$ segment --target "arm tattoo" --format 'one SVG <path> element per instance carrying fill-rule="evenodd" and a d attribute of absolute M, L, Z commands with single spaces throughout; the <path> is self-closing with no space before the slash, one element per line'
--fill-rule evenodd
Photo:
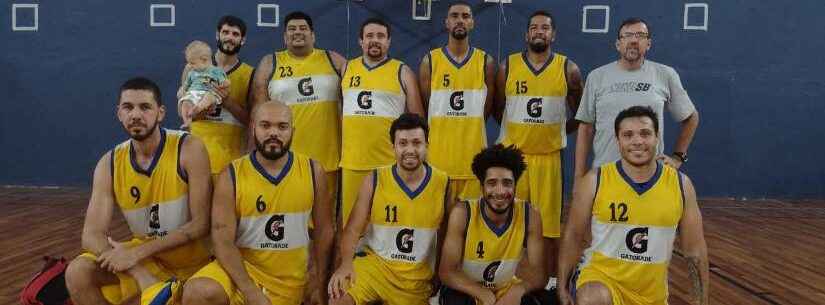
<path fill-rule="evenodd" d="M 696 304 L 705 305 L 704 300 L 704 284 L 701 277 L 699 269 L 701 264 L 700 258 L 695 257 L 687 257 L 687 264 L 689 275 L 693 288 L 693 296 L 696 301 Z"/>

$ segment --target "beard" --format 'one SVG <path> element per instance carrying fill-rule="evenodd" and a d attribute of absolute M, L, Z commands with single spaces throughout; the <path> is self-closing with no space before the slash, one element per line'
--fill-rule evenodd
<path fill-rule="evenodd" d="M 373 59 L 378 60 L 376 59 L 381 59 L 384 55 L 382 48 L 379 44 L 375 43 L 377 44 L 370 44 L 368 47 L 367 52 L 367 56 Z"/>
<path fill-rule="evenodd" d="M 231 49 L 227 49 L 225 46 L 226 43 L 224 43 L 219 40 L 216 41 L 216 42 L 218 50 L 222 53 L 226 54 L 227 55 L 233 55 L 238 54 L 242 47 L 242 44 L 239 44 L 235 46 L 235 47 Z"/>
<path fill-rule="evenodd" d="M 151 136 L 158 127 L 159 122 L 155 120 L 155 122 L 150 128 L 146 128 L 144 133 L 136 133 L 132 132 L 131 127 L 147 127 L 147 125 L 142 123 L 131 124 L 131 125 L 126 127 L 126 130 L 129 135 L 131 139 L 140 142 L 146 139 Z"/>
<path fill-rule="evenodd" d="M 489 203 L 489 198 L 488 201 L 487 205 L 490 209 L 490 210 L 499 215 L 501 215 L 506 213 L 509 211 L 513 204 L 513 202 L 511 199 L 509 204 L 502 208 L 497 208 L 493 205 Z"/>
<path fill-rule="evenodd" d="M 400 161 L 399 163 L 402 168 L 407 171 L 414 171 L 421 167 L 422 165 L 421 158 L 416 156 L 416 160 L 417 159 L 414 165 L 407 165 L 407 163 L 402 159 L 401 163 Z"/>
<path fill-rule="evenodd" d="M 462 29 L 464 30 L 463 32 L 459 32 L 458 29 L 460 28 L 455 28 L 450 32 L 451 37 L 457 40 L 463 40 L 467 38 L 468 37 L 468 33 L 466 29 Z"/>
<path fill-rule="evenodd" d="M 535 53 L 542 53 L 546 51 L 548 49 L 549 45 L 546 41 L 541 41 L 531 40 L 531 41 L 528 45 L 531 51 Z"/>
<path fill-rule="evenodd" d="M 285 143 L 277 139 L 273 138 L 260 142 L 259 140 L 255 139 L 257 149 L 261 154 L 265 158 L 271 161 L 277 160 L 284 156 L 289 150 L 291 145 L 291 139 Z M 268 145 L 274 143 L 280 144 L 278 148 L 268 149 Z"/>

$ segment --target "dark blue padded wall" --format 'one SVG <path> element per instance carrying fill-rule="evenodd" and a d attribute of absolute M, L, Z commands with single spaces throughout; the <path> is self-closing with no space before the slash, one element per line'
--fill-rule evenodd
<path fill-rule="evenodd" d="M 586 2 L 521 0 L 502 6 L 473 0 L 477 26 L 470 41 L 498 58 L 523 49 L 526 17 L 537 8 L 553 11 L 559 32 L 554 49 L 571 57 L 586 73 L 617 58 L 614 46 L 618 22 L 629 16 L 641 16 L 650 22 L 654 36 L 649 58 L 676 68 L 701 115 L 701 123 L 690 151 L 691 162 L 683 169 L 691 176 L 701 196 L 825 198 L 825 159 L 822 155 L 825 130 L 821 123 L 825 107 L 825 79 L 820 75 L 825 66 L 819 51 L 825 49 L 825 27 L 816 15 L 825 9 L 821 1 L 805 0 L 791 2 L 709 1 L 708 31 L 683 31 L 684 2 L 643 0 Z M 118 85 L 131 76 L 144 75 L 156 80 L 162 87 L 167 113 L 164 125 L 173 128 L 179 125 L 174 96 L 183 62 L 182 48 L 194 38 L 214 43 L 214 23 L 223 13 L 241 16 L 249 25 L 248 40 L 241 53 L 245 61 L 255 66 L 262 55 L 283 47 L 281 28 L 257 27 L 257 1 L 175 1 L 175 27 L 149 27 L 149 1 L 95 1 L 51 1 L 38 3 L 38 31 L 12 31 L 12 0 L 0 12 L 0 39 L 5 47 L 0 59 L 0 94 L 4 103 L 0 118 L 1 163 L 0 184 L 29 185 L 88 185 L 95 162 L 108 149 L 126 138 L 114 116 Z M 349 2 L 337 0 L 267 1 L 279 5 L 281 18 L 292 10 L 302 9 L 314 16 L 318 45 L 352 57 L 361 54 L 356 41 L 359 23 L 369 16 L 384 16 L 393 26 L 391 54 L 416 68 L 426 51 L 447 42 L 442 23 L 449 0 L 434 1 L 431 21 L 412 21 L 409 0 Z M 585 33 L 581 31 L 584 5 L 609 5 L 610 9 L 609 33 Z M 670 151 L 678 128 L 668 115 L 666 127 L 666 151 Z M 565 153 L 566 177 L 571 181 L 574 134 Z M 18 8 L 18 25 L 33 24 L 33 12 Z M 600 28 L 603 12 L 593 12 L 587 23 Z M 692 25 L 702 22 L 701 10 L 692 9 L 688 18 Z M 491 143 L 499 131 L 492 122 L 488 124 Z M 171 16 L 160 12 L 157 17 L 163 21 Z"/>

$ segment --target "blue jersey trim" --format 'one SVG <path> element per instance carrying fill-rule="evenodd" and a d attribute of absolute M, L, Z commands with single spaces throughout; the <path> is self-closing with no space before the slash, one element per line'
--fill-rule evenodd
<path fill-rule="evenodd" d="M 658 181 L 662 174 L 662 166 L 660 162 L 655 162 L 657 167 L 655 172 L 651 179 L 645 182 L 639 183 L 634 182 L 626 173 L 623 168 L 620 160 L 616 161 L 616 166 L 617 170 L 621 176 L 630 187 L 633 188 L 636 193 L 641 196 L 647 191 L 651 189 Z"/>
<path fill-rule="evenodd" d="M 464 59 L 460 62 L 457 62 L 451 55 L 448 51 L 447 47 L 445 46 L 441 48 L 444 55 L 449 61 L 451 63 L 458 69 L 460 70 L 466 63 L 468 63 L 471 58 L 474 54 L 475 48 L 471 47 L 469 49 L 467 54 Z"/>
<path fill-rule="evenodd" d="M 265 178 L 273 184 L 278 185 L 289 172 L 291 170 L 293 162 L 293 153 L 289 150 L 287 159 L 288 158 L 280 173 L 274 177 L 267 173 L 263 166 L 259 162 L 256 155 L 257 151 L 253 151 L 250 158 L 251 162 L 256 170 Z"/>
<path fill-rule="evenodd" d="M 136 155 L 133 144 L 134 140 L 130 141 L 129 148 L 130 149 L 129 156 L 130 160 L 133 170 L 148 177 L 151 177 L 152 173 L 158 162 L 164 150 L 166 139 L 166 131 L 164 128 L 160 128 L 160 136 L 161 138 L 152 160 L 148 168 L 144 170 L 144 169 L 139 166 L 136 159 Z"/>
<path fill-rule="evenodd" d="M 526 52 L 522 52 L 522 58 L 525 64 L 532 73 L 537 76 L 541 74 L 549 65 L 554 59 L 555 57 L 555 53 L 551 53 L 548 59 L 542 65 L 539 69 L 535 69 L 529 61 L 527 57 L 527 52 L 525 51 Z"/>
<path fill-rule="evenodd" d="M 425 176 L 419 186 L 414 190 L 410 190 L 403 180 L 398 174 L 397 169 L 397 165 L 393 165 L 391 169 L 394 178 L 399 187 L 403 190 L 410 199 L 414 199 L 425 189 L 429 182 L 431 178 L 432 172 L 432 168 L 426 163 L 422 164 L 425 168 Z"/>
<path fill-rule="evenodd" d="M 480 213 L 483 220 L 489 229 L 499 237 L 501 237 L 509 228 L 512 222 L 514 211 L 512 203 L 508 209 L 509 214 L 507 219 L 505 223 L 502 227 L 498 227 L 486 216 L 485 209 L 486 202 L 483 198 L 479 200 L 480 206 Z"/>

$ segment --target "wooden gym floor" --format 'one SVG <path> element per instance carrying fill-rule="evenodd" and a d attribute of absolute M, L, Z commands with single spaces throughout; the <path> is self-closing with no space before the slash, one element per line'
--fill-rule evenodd
<path fill-rule="evenodd" d="M 825 201 L 799 200 L 788 201 L 772 200 L 743 201 L 707 198 L 700 201 L 703 215 L 711 269 L 711 304 L 721 305 L 766 304 L 825 304 Z M 80 234 L 89 195 L 88 189 L 74 188 L 57 189 L 0 187 L 0 267 L 0 305 L 18 304 L 17 298 L 22 287 L 41 266 L 43 255 L 75 257 L 80 251 Z M 677 251 L 673 257 L 670 275 L 670 305 L 689 305 L 690 286 L 684 260 Z M 128 237 L 128 230 L 120 213 L 116 213 L 117 219 L 113 224 L 111 235 L 120 239 Z"/>

